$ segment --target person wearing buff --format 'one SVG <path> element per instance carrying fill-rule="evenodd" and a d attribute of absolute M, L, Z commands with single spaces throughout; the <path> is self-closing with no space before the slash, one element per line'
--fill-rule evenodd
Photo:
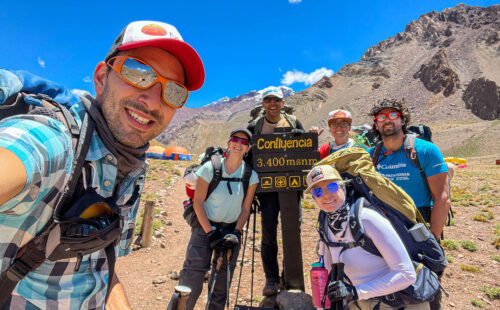
<path fill-rule="evenodd" d="M 147 166 L 145 153 L 151 140 L 164 131 L 177 110 L 185 105 L 189 92 L 200 88 L 204 81 L 204 70 L 202 62 L 196 51 L 184 41 L 175 27 L 166 23 L 153 21 L 135 21 L 126 26 L 116 39 L 104 60 L 97 64 L 93 76 L 96 98 L 88 94 L 78 97 L 58 84 L 38 78 L 24 79 L 9 71 L 0 70 L 0 104 L 23 89 L 40 88 L 61 104 L 70 104 L 69 113 L 79 127 L 86 123 L 95 125 L 83 168 L 74 172 L 82 175 L 72 197 L 71 204 L 83 190 L 91 189 L 117 209 L 122 229 L 113 247 L 115 255 L 109 256 L 107 250 L 101 249 L 78 257 L 53 261 L 46 259 L 35 269 L 18 269 L 29 264 L 19 251 L 52 220 L 55 197 L 64 190 L 75 160 L 72 138 L 65 124 L 47 108 L 42 114 L 20 114 L 0 121 L 0 187 L 0 261 L 3 285 L 5 273 L 21 278 L 4 304 L 0 306 L 5 309 L 130 309 L 125 292 L 113 267 L 113 260 L 129 253 Z M 34 81 L 38 85 L 26 85 Z M 17 266 L 14 273 L 11 266 Z"/>
<path fill-rule="evenodd" d="M 211 276 L 209 280 L 209 300 L 208 309 L 224 309 L 227 296 L 227 279 L 228 259 L 230 272 L 229 281 L 232 278 L 241 244 L 242 229 L 249 217 L 253 199 L 259 180 L 256 172 L 252 170 L 246 194 L 242 180 L 250 166 L 242 160 L 251 149 L 252 134 L 245 128 L 236 128 L 231 132 L 227 145 L 227 152 L 228 156 L 221 159 L 222 179 L 207 199 L 207 191 L 214 175 L 214 168 L 211 160 L 207 162 L 196 171 L 197 178 L 193 207 L 200 225 L 194 225 L 191 230 L 191 236 L 186 251 L 186 257 L 180 275 L 179 285 L 190 287 L 191 291 L 186 304 L 186 309 L 193 309 L 201 293 L 205 274 L 212 266 Z M 222 264 L 216 272 L 217 261 L 222 256 Z M 218 274 L 214 284 L 214 273 Z M 225 257 L 230 250 L 230 258 Z M 225 180 L 233 177 L 233 180 Z"/>
<path fill-rule="evenodd" d="M 313 168 L 308 174 L 306 180 L 308 186 L 305 193 L 311 193 L 316 204 L 327 215 L 323 218 L 325 222 L 321 227 L 325 227 L 320 240 L 319 253 L 323 256 L 326 268 L 330 271 L 332 264 L 343 263 L 346 278 L 328 283 L 327 290 L 328 297 L 332 305 L 342 300 L 349 310 L 369 310 L 373 309 L 390 310 L 397 310 L 381 302 L 378 297 L 391 294 L 406 288 L 416 282 L 416 276 L 413 264 L 404 245 L 399 236 L 389 221 L 382 215 L 368 206 L 361 208 L 360 219 L 364 228 L 364 232 L 373 242 L 381 256 L 374 255 L 360 246 L 345 248 L 333 245 L 340 243 L 349 243 L 354 241 L 349 223 L 349 210 L 351 206 L 346 201 L 346 195 L 345 182 L 335 168 L 329 165 L 321 165 Z M 405 310 L 429 310 L 429 302 L 416 305 L 404 306 Z"/>
<path fill-rule="evenodd" d="M 355 146 L 354 140 L 349 137 L 349 132 L 351 128 L 352 118 L 350 112 L 342 109 L 336 109 L 338 110 L 331 111 L 328 116 L 328 124 L 330 132 L 334 140 L 321 146 L 319 149 L 321 159 L 341 149 Z M 313 131 L 318 128 L 313 128 L 309 131 Z"/>
<path fill-rule="evenodd" d="M 259 193 L 256 195 L 260 203 L 261 220 L 262 230 L 261 255 L 263 267 L 266 279 L 266 283 L 263 289 L 263 296 L 270 296 L 278 293 L 280 281 L 278 259 L 277 260 L 278 250 L 277 236 L 278 216 L 280 211 L 279 196 L 278 192 L 267 192 L 265 193 Z M 282 91 L 274 86 L 263 93 L 262 105 L 266 113 L 250 123 L 247 128 L 253 134 L 274 134 L 275 128 L 290 127 L 293 133 L 300 133 L 305 131 L 301 123 L 297 118 L 282 111 L 285 103 Z M 251 153 L 246 160 L 250 163 L 253 161 Z M 299 203 L 301 192 L 296 192 Z M 296 224 L 300 226 L 300 222 Z"/>

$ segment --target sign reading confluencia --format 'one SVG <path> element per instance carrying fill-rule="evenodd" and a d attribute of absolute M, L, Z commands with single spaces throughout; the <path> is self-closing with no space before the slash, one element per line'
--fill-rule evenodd
<path fill-rule="evenodd" d="M 253 150 L 254 154 L 258 153 L 267 152 L 281 152 L 285 151 L 292 152 L 298 152 L 318 150 L 317 134 L 313 133 L 304 133 L 299 135 L 295 135 L 291 133 L 283 133 L 281 134 L 276 134 L 254 135 L 254 139 L 255 143 L 253 146 Z"/>
<path fill-rule="evenodd" d="M 256 192 L 291 191 L 297 191 L 304 190 L 306 186 L 304 177 L 305 171 L 310 169 L 314 164 L 320 160 L 320 155 L 317 150 L 318 146 L 318 141 L 317 134 L 313 133 L 291 134 L 293 133 L 274 133 L 276 134 L 254 135 L 253 156 L 253 167 L 259 173 L 260 183 Z"/>

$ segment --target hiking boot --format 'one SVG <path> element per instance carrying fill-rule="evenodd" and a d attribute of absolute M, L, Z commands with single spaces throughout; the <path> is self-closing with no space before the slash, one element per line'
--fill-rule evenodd
<path fill-rule="evenodd" d="M 278 293 L 278 283 L 273 281 L 266 281 L 266 284 L 263 289 L 263 293 L 261 293 L 265 296 L 269 296 L 274 295 Z"/>

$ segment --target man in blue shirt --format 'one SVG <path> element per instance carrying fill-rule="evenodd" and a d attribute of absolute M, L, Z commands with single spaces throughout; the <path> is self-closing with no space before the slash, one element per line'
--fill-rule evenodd
<path fill-rule="evenodd" d="M 86 169 L 88 176 L 83 178 L 86 188 L 93 188 L 102 197 L 111 199 L 118 207 L 123 229 L 114 253 L 121 256 L 129 253 L 140 199 L 132 193 L 142 190 L 146 168 L 145 153 L 151 140 L 165 130 L 176 110 L 183 107 L 190 91 L 200 89 L 204 80 L 204 70 L 202 62 L 195 50 L 183 41 L 176 28 L 166 23 L 149 21 L 136 21 L 125 27 L 113 44 L 104 61 L 98 63 L 94 73 L 95 98 L 87 94 L 79 98 L 51 82 L 0 70 L 0 105 L 7 98 L 22 90 L 36 89 L 40 92 L 48 91 L 55 100 L 64 100 L 79 127 L 86 114 L 95 122 L 95 128 L 86 157 Z M 21 248 L 39 233 L 52 216 L 52 206 L 47 202 L 55 189 L 62 191 L 68 179 L 74 159 L 71 135 L 67 127 L 56 118 L 38 114 L 25 114 L 6 118 L 0 121 L 0 229 L 0 263 L 2 275 L 10 266 Z M 54 261 L 47 260 L 20 280 L 2 309 L 105 309 L 131 309 L 116 273 L 109 279 L 107 255 L 103 249 L 77 258 L 72 258 Z"/>
<path fill-rule="evenodd" d="M 373 132 L 382 142 L 382 149 L 375 166 L 376 170 L 406 191 L 424 216 L 428 213 L 425 208 L 431 209 L 428 220 L 431 226 L 430 230 L 439 239 L 446 220 L 450 205 L 447 177 L 447 167 L 439 148 L 434 144 L 421 139 L 415 139 L 414 146 L 418 160 L 425 173 L 429 185 L 430 193 L 426 186 L 419 169 L 412 164 L 404 149 L 403 143 L 408 132 L 407 125 L 410 119 L 410 115 L 406 103 L 402 100 L 384 100 L 379 102 L 372 108 L 371 113 L 374 117 Z M 369 150 L 373 157 L 375 146 Z"/>
<path fill-rule="evenodd" d="M 404 100 L 385 99 L 375 104 L 370 113 L 374 118 L 372 129 L 374 133 L 382 142 L 380 155 L 374 155 L 375 147 L 369 150 L 370 154 L 375 162 L 376 170 L 406 191 L 413 201 L 426 221 L 430 223 L 430 230 L 436 237 L 440 238 L 450 207 L 447 166 L 439 149 L 436 145 L 418 138 L 414 140 L 414 147 L 419 163 L 425 174 L 428 186 L 418 168 L 414 166 L 404 149 L 404 144 L 410 119 L 410 113 Z M 431 304 L 431 310 L 440 309 L 440 294 Z"/>

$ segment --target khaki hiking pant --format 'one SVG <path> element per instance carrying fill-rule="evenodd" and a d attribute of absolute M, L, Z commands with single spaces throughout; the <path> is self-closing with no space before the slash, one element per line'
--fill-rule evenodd
<path fill-rule="evenodd" d="M 371 310 L 378 304 L 379 300 L 375 298 L 374 299 L 364 300 L 359 300 L 350 304 L 347 310 Z M 412 305 L 404 307 L 405 310 L 430 310 L 430 306 L 428 302 L 420 304 L 414 305 Z M 398 308 L 394 308 L 389 306 L 384 303 L 380 303 L 380 310 L 398 310 Z"/>

